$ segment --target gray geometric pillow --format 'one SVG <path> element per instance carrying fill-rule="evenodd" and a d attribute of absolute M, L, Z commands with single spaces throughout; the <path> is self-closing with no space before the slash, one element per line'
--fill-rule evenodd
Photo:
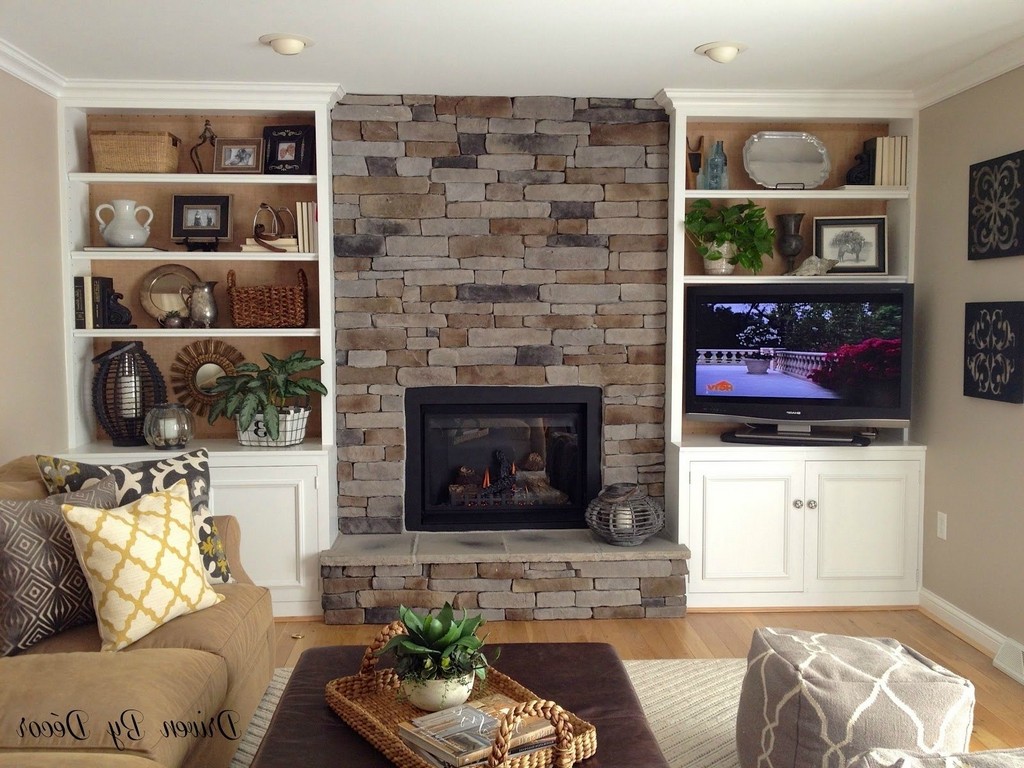
<path fill-rule="evenodd" d="M 845 768 L 1024 768 L 1024 749 L 996 750 L 938 756 L 928 756 L 890 749 L 874 749 L 856 756 Z"/>
<path fill-rule="evenodd" d="M 117 507 L 139 500 L 145 494 L 169 490 L 178 480 L 187 479 L 198 544 L 208 582 L 212 584 L 225 583 L 232 581 L 225 551 L 212 517 L 208 502 L 210 482 L 208 454 L 204 448 L 191 452 L 159 460 L 112 465 L 93 465 L 64 458 L 48 456 L 35 456 L 43 480 L 52 493 L 72 491 L 89 487 L 108 475 L 113 475 L 117 482 Z"/>
<path fill-rule="evenodd" d="M 116 481 L 111 476 L 89 489 L 32 500 L 0 500 L 0 657 L 14 654 L 64 630 L 95 620 L 92 596 L 79 564 L 70 536 L 61 513 L 61 504 L 68 504 L 107 509 L 116 504 Z"/>

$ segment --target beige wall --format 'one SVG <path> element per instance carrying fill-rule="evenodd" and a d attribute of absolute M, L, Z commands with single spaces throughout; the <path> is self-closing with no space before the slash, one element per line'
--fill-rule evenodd
<path fill-rule="evenodd" d="M 922 111 L 916 277 L 918 296 L 917 393 L 913 437 L 928 445 L 924 535 L 924 586 L 986 624 L 1019 641 L 1024 641 L 1024 611 L 1020 610 L 1024 586 L 1024 570 L 1021 566 L 1024 534 L 1024 406 L 963 397 L 964 302 L 1024 300 L 1024 256 L 968 262 L 966 255 L 967 233 L 968 169 L 971 164 L 1024 149 L 1024 69 L 1019 69 Z M 936 537 L 936 511 L 948 514 L 948 538 L 943 542 Z"/>
<path fill-rule="evenodd" d="M 67 445 L 62 336 L 62 296 L 60 282 L 60 235 L 56 100 L 0 70 L 0 134 L 4 138 L 0 162 L 0 326 L 0 463 L 27 452 L 63 449 Z"/>

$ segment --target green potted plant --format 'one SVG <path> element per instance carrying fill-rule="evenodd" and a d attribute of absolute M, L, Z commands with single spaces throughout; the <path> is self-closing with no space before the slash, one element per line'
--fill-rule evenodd
<path fill-rule="evenodd" d="M 475 678 L 485 679 L 488 662 L 483 651 L 484 640 L 476 636 L 477 629 L 485 622 L 479 615 L 456 620 L 452 606 L 447 601 L 435 617 L 428 612 L 422 615 L 404 606 L 399 606 L 399 615 L 404 633 L 396 634 L 377 653 L 381 655 L 391 654 L 396 660 L 395 670 L 402 682 L 402 689 L 413 705 L 425 710 L 434 711 L 465 702 L 470 696 Z"/>
<path fill-rule="evenodd" d="M 704 259 L 706 272 L 713 274 L 729 274 L 736 265 L 744 267 L 755 274 L 761 271 L 763 256 L 772 257 L 775 231 L 767 222 L 764 209 L 750 201 L 729 206 L 713 207 L 709 199 L 699 199 L 693 203 L 684 218 L 685 231 L 691 242 Z"/>
<path fill-rule="evenodd" d="M 759 350 L 755 350 L 744 353 L 743 359 L 749 374 L 767 374 L 773 355 Z"/>
<path fill-rule="evenodd" d="M 247 362 L 237 366 L 235 374 L 222 376 L 216 380 L 210 392 L 214 399 L 207 419 L 212 425 L 220 416 L 236 419 L 239 443 L 246 446 L 273 447 L 298 444 L 304 439 L 306 424 L 310 411 L 307 399 L 313 394 L 327 395 L 326 387 L 317 379 L 308 377 L 292 378 L 299 374 L 313 370 L 323 365 L 323 359 L 306 357 L 305 350 L 299 350 L 282 359 L 263 352 L 267 367 L 261 368 L 255 363 Z M 302 405 L 290 405 L 288 401 L 302 398 Z"/>

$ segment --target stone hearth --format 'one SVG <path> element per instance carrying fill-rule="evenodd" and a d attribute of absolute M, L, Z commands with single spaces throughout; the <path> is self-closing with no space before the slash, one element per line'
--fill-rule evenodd
<path fill-rule="evenodd" d="M 333 624 L 387 623 L 397 618 L 397 606 L 401 604 L 421 610 L 438 608 L 446 601 L 492 620 L 519 620 L 682 617 L 686 613 L 685 579 L 689 549 L 656 537 L 632 548 L 605 545 L 588 530 L 452 533 L 340 536 L 333 548 L 321 555 L 326 623 Z"/>

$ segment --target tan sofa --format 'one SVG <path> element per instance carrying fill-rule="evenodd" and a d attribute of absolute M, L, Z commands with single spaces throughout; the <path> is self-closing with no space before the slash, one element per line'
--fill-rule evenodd
<path fill-rule="evenodd" d="M 274 637 L 271 598 L 267 589 L 253 585 L 242 568 L 239 553 L 240 530 L 236 518 L 219 515 L 214 519 L 225 545 L 235 582 L 213 587 L 227 598 L 214 606 L 170 621 L 120 652 L 99 652 L 100 640 L 95 624 L 76 627 L 44 640 L 18 655 L 0 658 L 0 768 L 72 767 L 121 768 L 169 767 L 216 768 L 227 767 L 271 677 L 274 663 Z M 43 498 L 45 492 L 30 456 L 0 467 L 0 498 Z"/>

